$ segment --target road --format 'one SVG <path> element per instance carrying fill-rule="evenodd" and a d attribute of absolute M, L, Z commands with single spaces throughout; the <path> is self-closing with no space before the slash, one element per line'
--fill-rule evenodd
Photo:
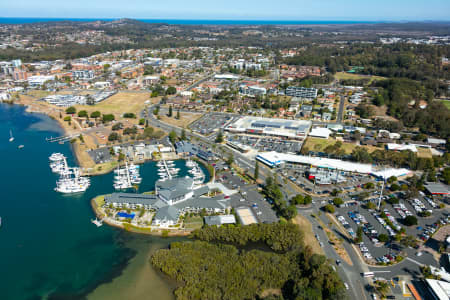
<path fill-rule="evenodd" d="M 340 98 L 339 110 L 338 111 L 336 123 L 342 123 L 343 119 L 344 110 L 345 104 L 345 100 L 346 100 L 345 96 L 341 95 Z"/>
<path fill-rule="evenodd" d="M 199 80 L 186 88 L 185 91 L 189 91 L 197 86 L 202 83 L 208 80 L 217 74 L 214 73 L 212 74 L 207 76 Z"/>

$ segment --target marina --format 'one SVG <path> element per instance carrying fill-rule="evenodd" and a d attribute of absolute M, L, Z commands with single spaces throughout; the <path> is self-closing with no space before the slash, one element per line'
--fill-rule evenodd
<path fill-rule="evenodd" d="M 84 192 L 90 185 L 90 179 L 87 177 L 81 175 L 80 168 L 75 167 L 71 168 L 68 166 L 66 157 L 60 153 L 54 153 L 49 157 L 50 163 L 50 167 L 53 173 L 56 173 L 60 175 L 59 179 L 56 183 L 55 191 L 67 194 Z"/>
<path fill-rule="evenodd" d="M 142 181 L 142 178 L 140 177 L 139 170 L 140 169 L 138 165 L 132 164 L 128 164 L 126 161 L 124 167 L 119 167 L 118 169 L 114 170 L 114 181 L 113 185 L 116 190 L 120 190 L 132 188 L 134 184 L 135 185 L 139 185 Z"/>

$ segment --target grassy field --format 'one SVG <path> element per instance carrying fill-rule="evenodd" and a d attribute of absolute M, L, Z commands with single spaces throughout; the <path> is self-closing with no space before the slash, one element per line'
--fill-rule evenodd
<path fill-rule="evenodd" d="M 189 217 L 188 215 L 184 221 L 184 225 L 186 229 L 198 229 L 202 227 L 203 225 L 203 221 L 202 217 L 198 216 Z"/>
<path fill-rule="evenodd" d="M 450 110 L 450 100 L 444 100 L 442 101 L 445 106 Z"/>
<path fill-rule="evenodd" d="M 92 106 L 84 105 L 76 105 L 77 111 L 84 110 L 88 111 L 89 113 L 93 111 L 99 111 L 103 114 L 113 114 L 117 117 L 119 117 L 124 113 L 128 112 L 138 114 L 145 106 L 145 102 L 150 99 L 150 93 L 126 92 L 120 92 L 103 101 L 98 104 Z"/>
<path fill-rule="evenodd" d="M 430 149 L 428 149 L 417 147 L 418 153 L 417 151 L 417 156 L 423 158 L 432 158 L 432 154 Z"/>
<path fill-rule="evenodd" d="M 96 202 L 97 207 L 99 207 L 103 206 L 105 202 L 104 199 L 105 196 L 103 195 L 99 195 L 101 196 L 97 196 L 94 200 L 95 204 Z"/>
<path fill-rule="evenodd" d="M 160 120 L 165 123 L 177 126 L 183 128 L 187 128 L 188 125 L 197 120 L 203 115 L 199 113 L 196 113 L 180 112 L 180 119 L 176 119 L 175 117 L 168 117 L 168 116 L 164 114 L 160 114 Z M 173 111 L 173 116 L 177 115 L 177 111 Z"/>
<path fill-rule="evenodd" d="M 333 76 L 338 80 L 354 79 L 353 80 L 365 79 L 369 78 L 369 84 L 375 80 L 383 80 L 387 79 L 385 77 L 369 75 L 355 74 L 353 74 L 345 72 L 338 72 Z"/>
<path fill-rule="evenodd" d="M 301 215 L 297 215 L 293 220 L 293 223 L 299 226 L 304 235 L 304 243 L 305 245 L 309 245 L 312 249 L 313 252 L 317 254 L 324 254 L 323 249 L 321 248 L 319 243 L 315 237 L 313 232 L 312 229 L 312 225 L 305 217 Z"/>
<path fill-rule="evenodd" d="M 337 141 L 333 139 L 324 139 L 320 138 L 308 137 L 304 146 L 305 147 L 306 147 L 312 151 L 323 151 L 326 147 L 330 145 L 334 145 Z M 348 154 L 349 154 L 358 146 L 352 143 L 347 143 L 343 142 L 341 148 L 342 149 Z M 366 148 L 369 153 L 382 148 L 371 146 L 362 146 L 360 147 Z"/>
<path fill-rule="evenodd" d="M 51 94 L 51 93 L 47 91 L 37 90 L 32 90 L 28 92 L 28 96 L 29 95 L 35 98 L 42 98 L 47 96 Z"/>

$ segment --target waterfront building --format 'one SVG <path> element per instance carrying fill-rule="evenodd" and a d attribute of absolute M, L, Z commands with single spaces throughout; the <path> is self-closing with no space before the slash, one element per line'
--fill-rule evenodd
<path fill-rule="evenodd" d="M 133 209 L 142 208 L 155 211 L 155 215 L 152 221 L 152 225 L 167 228 L 178 223 L 179 217 L 183 214 L 189 212 L 197 213 L 203 211 L 210 213 L 216 213 L 225 214 L 231 208 L 229 199 L 225 199 L 223 195 L 218 197 L 209 197 L 205 196 L 209 191 L 209 186 L 194 187 L 194 182 L 192 178 L 188 177 L 183 178 L 175 178 L 163 181 L 157 181 L 155 184 L 155 194 L 114 193 L 110 195 L 105 196 L 105 205 L 111 205 L 115 208 L 120 209 Z"/>
<path fill-rule="evenodd" d="M 183 178 L 175 178 L 163 181 L 162 180 L 158 180 L 155 185 L 155 192 L 158 197 L 169 205 L 173 205 L 191 198 L 194 194 L 194 182 L 193 178 L 189 177 L 185 177 Z"/>

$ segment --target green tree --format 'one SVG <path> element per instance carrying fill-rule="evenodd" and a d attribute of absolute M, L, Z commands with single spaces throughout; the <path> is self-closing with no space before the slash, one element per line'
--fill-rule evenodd
<path fill-rule="evenodd" d="M 388 178 L 387 181 L 390 185 L 391 184 L 397 181 L 397 177 L 393 176 L 392 176 Z"/>
<path fill-rule="evenodd" d="M 124 113 L 123 116 L 125 118 L 136 118 L 136 115 L 133 113 Z"/>
<path fill-rule="evenodd" d="M 175 87 L 171 86 L 169 86 L 166 91 L 167 96 L 168 95 L 172 95 L 176 94 L 177 91 Z"/>
<path fill-rule="evenodd" d="M 176 144 L 175 143 L 177 139 L 177 135 L 175 131 L 173 129 L 169 134 L 169 139 L 172 144 Z"/>
<path fill-rule="evenodd" d="M 104 114 L 102 117 L 102 121 L 105 123 L 109 122 L 114 120 L 115 118 L 113 114 Z"/>
<path fill-rule="evenodd" d="M 400 189 L 400 186 L 399 185 L 394 183 L 394 184 L 391 185 L 390 188 L 391 191 L 396 191 Z"/>
<path fill-rule="evenodd" d="M 224 140 L 222 131 L 219 130 L 219 132 L 216 137 L 215 142 L 218 143 L 223 143 Z"/>
<path fill-rule="evenodd" d="M 360 226 L 358 226 L 355 239 L 355 243 L 360 243 L 364 240 L 362 238 L 363 236 L 363 228 Z"/>
<path fill-rule="evenodd" d="M 259 165 L 257 161 L 255 161 L 254 175 L 254 179 L 257 180 L 259 177 Z"/>
<path fill-rule="evenodd" d="M 169 105 L 168 117 L 172 117 L 173 113 L 172 104 L 170 107 Z"/>
<path fill-rule="evenodd" d="M 365 184 L 364 183 L 364 188 L 367 189 L 373 189 L 375 187 L 373 182 L 369 182 Z"/>
<path fill-rule="evenodd" d="M 376 207 L 376 205 L 372 202 L 367 202 L 366 207 L 368 209 L 375 209 Z"/>
<path fill-rule="evenodd" d="M 85 117 L 87 118 L 88 116 L 88 112 L 86 110 L 82 110 L 78 112 L 78 117 Z"/>
<path fill-rule="evenodd" d="M 414 216 L 407 216 L 404 220 L 403 218 L 403 223 L 407 226 L 411 226 L 419 224 L 418 223 L 418 221 L 416 217 Z"/>
<path fill-rule="evenodd" d="M 91 113 L 90 117 L 96 119 L 100 117 L 101 116 L 101 112 L 99 111 L 95 111 Z"/>
<path fill-rule="evenodd" d="M 108 141 L 115 141 L 119 140 L 119 136 L 120 137 L 118 133 L 116 132 L 112 132 L 108 137 Z"/>
<path fill-rule="evenodd" d="M 296 208 L 295 205 L 289 205 L 284 211 L 283 216 L 288 220 L 289 220 L 295 217 L 297 214 L 298 213 Z"/>
<path fill-rule="evenodd" d="M 226 164 L 230 166 L 233 164 L 234 160 L 233 154 L 230 153 L 226 161 Z"/>
<path fill-rule="evenodd" d="M 181 118 L 180 114 L 180 110 L 177 110 L 176 120 L 177 118 L 179 120 Z"/>
<path fill-rule="evenodd" d="M 67 113 L 65 114 L 75 114 L 76 112 L 76 108 L 72 106 L 70 107 L 68 107 L 65 112 Z"/>
<path fill-rule="evenodd" d="M 312 197 L 310 195 L 306 195 L 304 198 L 304 204 L 306 205 L 312 203 Z"/>
<path fill-rule="evenodd" d="M 442 175 L 444 182 L 448 185 L 450 185 L 450 169 L 448 166 L 447 169 L 446 167 L 442 173 Z"/>
<path fill-rule="evenodd" d="M 389 240 L 389 236 L 386 234 L 379 234 L 378 236 L 378 240 L 381 242 L 387 242 Z"/>
<path fill-rule="evenodd" d="M 304 197 L 300 194 L 298 194 L 291 199 L 291 203 L 295 205 L 301 205 L 305 204 Z"/>
<path fill-rule="evenodd" d="M 335 207 L 333 205 L 329 204 L 328 204 L 324 206 L 324 209 L 326 212 L 333 213 L 335 212 Z"/>
<path fill-rule="evenodd" d="M 344 202 L 342 199 L 342 198 L 337 197 L 333 199 L 333 202 L 335 206 L 339 206 L 343 204 Z"/>
<path fill-rule="evenodd" d="M 146 119 L 142 118 L 140 120 L 139 118 L 139 123 L 137 124 L 141 125 L 145 125 L 146 123 Z"/>
<path fill-rule="evenodd" d="M 180 139 L 184 141 L 185 140 L 187 139 L 186 134 L 186 132 L 184 128 L 183 128 L 181 132 L 181 136 Z"/>
<path fill-rule="evenodd" d="M 111 127 L 113 128 L 110 128 L 114 131 L 115 131 L 119 130 L 123 128 L 123 124 L 120 122 L 116 123 Z"/>

